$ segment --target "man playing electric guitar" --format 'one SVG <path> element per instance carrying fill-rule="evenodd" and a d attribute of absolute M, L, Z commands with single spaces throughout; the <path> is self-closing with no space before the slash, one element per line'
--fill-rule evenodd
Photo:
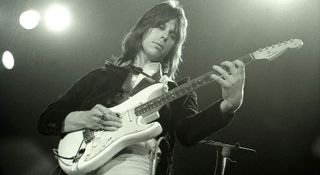
<path fill-rule="evenodd" d="M 125 125 L 122 115 L 110 109 L 128 100 L 135 95 L 134 91 L 145 82 L 152 84 L 153 80 L 162 83 L 167 89 L 172 89 L 178 85 L 175 81 L 178 67 L 182 59 L 182 48 L 186 38 L 187 22 L 183 8 L 176 2 L 164 2 L 153 7 L 143 15 L 131 29 L 124 39 L 122 47 L 122 54 L 112 65 L 106 63 L 104 67 L 91 71 L 85 75 L 53 103 L 49 105 L 39 118 L 38 126 L 39 132 L 48 135 L 60 135 L 62 138 L 69 133 L 87 129 L 95 131 L 103 131 L 111 133 L 121 129 Z M 163 155 L 161 160 L 158 164 L 157 175 L 168 173 L 167 166 L 162 162 L 169 153 L 173 150 L 175 137 L 185 146 L 191 146 L 228 124 L 232 119 L 237 109 L 241 106 L 244 94 L 245 68 L 241 61 L 237 60 L 233 62 L 226 61 L 221 63 L 221 67 L 214 64 L 213 69 L 218 74 L 212 74 L 211 78 L 218 82 L 222 88 L 222 99 L 215 102 L 205 109 L 199 112 L 197 108 L 197 97 L 195 92 L 193 91 L 167 104 L 163 105 L 159 111 L 160 116 L 156 121 L 160 123 L 163 132 L 154 138 L 132 144 L 119 151 L 111 159 L 89 173 L 100 175 L 147 175 L 151 174 L 152 159 L 150 155 L 156 144 L 159 137 L 166 136 L 171 147 L 167 151 L 160 146 Z"/>

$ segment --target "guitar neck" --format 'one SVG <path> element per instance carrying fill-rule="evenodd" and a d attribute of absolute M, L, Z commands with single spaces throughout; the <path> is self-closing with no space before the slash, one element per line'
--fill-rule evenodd
<path fill-rule="evenodd" d="M 182 85 L 175 88 L 160 96 L 155 98 L 150 101 L 139 106 L 135 108 L 135 114 L 138 116 L 143 114 L 149 111 L 164 105 L 173 101 L 189 93 L 214 81 L 211 77 L 212 74 L 216 74 L 220 75 L 216 71 L 212 70 L 212 71 L 206 73 Z M 248 54 L 244 56 L 243 56 L 237 59 L 241 61 L 246 65 L 255 60 L 253 55 L 252 54 Z"/>

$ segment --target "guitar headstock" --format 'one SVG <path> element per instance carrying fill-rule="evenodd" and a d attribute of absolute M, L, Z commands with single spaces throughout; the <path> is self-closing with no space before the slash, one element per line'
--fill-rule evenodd
<path fill-rule="evenodd" d="M 255 60 L 263 59 L 266 59 L 270 61 L 271 61 L 279 56 L 291 48 L 301 48 L 303 44 L 302 40 L 298 39 L 292 39 L 281 43 L 275 44 L 271 46 L 261 49 L 258 50 L 252 53 L 251 53 Z"/>

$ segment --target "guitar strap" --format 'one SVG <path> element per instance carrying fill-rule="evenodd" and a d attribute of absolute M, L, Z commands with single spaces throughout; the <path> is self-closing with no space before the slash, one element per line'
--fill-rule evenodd
<path fill-rule="evenodd" d="M 137 75 L 141 74 L 146 76 L 129 92 L 129 95 L 132 96 L 134 95 L 145 88 L 153 84 L 158 83 L 161 77 L 161 75 L 160 71 L 156 72 L 155 74 L 151 76 L 143 72 L 142 68 L 131 65 L 129 65 L 127 69 L 133 74 Z"/>
<path fill-rule="evenodd" d="M 161 72 L 159 71 L 155 73 L 155 74 L 151 76 L 144 72 L 142 68 L 140 67 L 135 66 L 131 64 L 121 67 L 115 65 L 109 61 L 105 61 L 105 65 L 112 66 L 110 67 L 117 68 L 122 68 L 128 71 L 132 74 L 137 75 L 141 74 L 145 76 L 133 89 L 129 88 L 130 89 L 128 93 L 129 96 L 133 96 L 134 95 L 143 89 L 155 83 L 159 83 L 159 81 L 161 77 Z"/>
<path fill-rule="evenodd" d="M 158 78 L 159 81 L 160 77 L 160 72 L 155 73 L 159 75 L 155 77 L 153 76 L 151 76 L 145 73 L 142 68 L 138 67 L 135 66 L 130 64 L 130 65 L 127 66 L 131 73 L 135 74 L 136 75 L 142 74 L 147 77 L 145 78 L 152 83 L 158 82 L 157 81 L 156 77 L 157 78 Z"/>

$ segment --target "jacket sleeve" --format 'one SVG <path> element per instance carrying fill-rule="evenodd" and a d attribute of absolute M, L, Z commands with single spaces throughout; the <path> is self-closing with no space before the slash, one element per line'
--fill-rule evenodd
<path fill-rule="evenodd" d="M 178 115 L 180 117 L 176 123 L 175 129 L 176 131 L 176 135 L 180 143 L 185 146 L 191 146 L 197 144 L 201 140 L 209 136 L 213 133 L 226 126 L 233 118 L 234 114 L 223 115 L 220 110 L 220 104 L 223 100 L 218 100 L 200 112 L 197 112 L 197 96 L 195 92 L 192 92 L 187 98 L 182 106 L 180 111 Z"/>
<path fill-rule="evenodd" d="M 43 134 L 48 135 L 59 135 L 61 132 L 63 122 L 67 115 L 71 112 L 79 110 L 80 105 L 81 105 L 85 98 L 91 90 L 93 81 L 95 81 L 95 76 L 97 71 L 92 71 L 82 77 L 68 90 L 56 100 L 56 101 L 49 105 L 47 107 L 38 120 L 38 131 Z"/>

